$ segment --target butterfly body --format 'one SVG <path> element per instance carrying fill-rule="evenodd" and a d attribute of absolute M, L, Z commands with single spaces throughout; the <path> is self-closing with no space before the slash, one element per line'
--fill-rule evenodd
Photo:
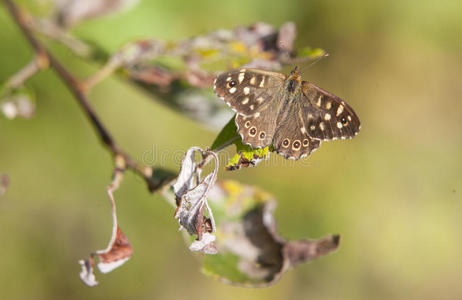
<path fill-rule="evenodd" d="M 319 147 L 322 141 L 351 138 L 359 132 L 360 122 L 352 108 L 341 99 L 309 82 L 302 80 L 296 67 L 288 76 L 280 73 L 261 70 L 244 68 L 223 73 L 216 78 L 214 84 L 214 91 L 221 98 L 237 113 L 235 121 L 243 142 L 255 148 L 259 148 L 272 145 L 276 152 L 287 158 L 298 159 L 308 155 Z"/>

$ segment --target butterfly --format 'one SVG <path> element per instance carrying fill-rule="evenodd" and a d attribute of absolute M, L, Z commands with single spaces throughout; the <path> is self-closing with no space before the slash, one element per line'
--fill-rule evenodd
<path fill-rule="evenodd" d="M 275 151 L 286 158 L 299 159 L 308 155 L 319 148 L 322 141 L 353 138 L 360 131 L 360 121 L 353 109 L 343 100 L 307 81 L 302 81 L 297 67 L 287 76 L 281 73 L 273 72 L 257 69 L 244 68 L 225 72 L 217 76 L 214 82 L 214 92 L 236 112 L 235 122 L 243 143 L 247 144 L 254 148 L 260 148 L 272 145 Z"/>

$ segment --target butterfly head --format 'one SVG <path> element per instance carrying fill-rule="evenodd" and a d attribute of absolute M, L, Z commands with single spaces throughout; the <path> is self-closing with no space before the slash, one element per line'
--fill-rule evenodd
<path fill-rule="evenodd" d="M 288 92 L 292 94 L 295 94 L 300 89 L 301 85 L 301 78 L 298 72 L 298 67 L 295 67 L 291 72 L 287 78 L 286 81 L 286 85 L 285 87 Z"/>

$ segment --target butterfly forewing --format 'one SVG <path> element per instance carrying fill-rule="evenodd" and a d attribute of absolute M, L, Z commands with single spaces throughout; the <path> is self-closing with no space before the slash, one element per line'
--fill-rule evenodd
<path fill-rule="evenodd" d="M 359 131 L 360 127 L 360 123 L 359 119 L 351 107 L 341 99 L 334 95 L 318 87 L 311 83 L 304 81 L 302 87 L 303 94 L 301 98 L 301 112 L 306 130 L 312 138 L 323 140 L 342 139 L 353 138 Z"/>
<path fill-rule="evenodd" d="M 215 80 L 214 85 L 214 92 L 220 97 L 235 111 L 239 114 L 249 116 L 254 114 L 260 111 L 276 98 L 280 93 L 285 77 L 283 74 L 261 70 L 244 68 L 242 69 L 234 70 L 220 74 Z"/>

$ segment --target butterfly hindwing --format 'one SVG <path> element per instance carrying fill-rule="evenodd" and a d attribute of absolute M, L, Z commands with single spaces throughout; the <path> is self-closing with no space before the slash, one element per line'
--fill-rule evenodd
<path fill-rule="evenodd" d="M 273 146 L 276 152 L 286 158 L 289 158 L 297 160 L 308 155 L 318 148 L 320 147 L 321 141 L 317 139 L 313 139 L 308 135 L 298 112 L 300 110 L 300 106 L 297 102 L 293 105 L 288 107 L 283 111 L 282 111 L 279 119 L 277 122 L 278 126 L 274 135 Z"/>
<path fill-rule="evenodd" d="M 323 140 L 343 139 L 352 138 L 359 132 L 360 126 L 360 121 L 353 109 L 345 102 L 336 96 L 322 89 L 311 83 L 304 81 L 302 84 L 301 111 L 303 122 L 308 133 L 313 138 Z"/>
<path fill-rule="evenodd" d="M 237 113 L 235 120 L 238 131 L 244 144 L 248 144 L 254 148 L 262 148 L 271 145 L 276 127 L 277 127 L 276 120 L 273 116 L 277 114 L 280 108 L 280 102 L 276 101 L 267 104 L 261 111 L 249 116 L 245 116 Z"/>
<path fill-rule="evenodd" d="M 249 116 L 258 112 L 269 103 L 275 100 L 285 79 L 283 74 L 261 70 L 244 68 L 222 73 L 215 79 L 214 86 L 215 93 L 220 97 L 235 111 L 239 114 Z"/>

